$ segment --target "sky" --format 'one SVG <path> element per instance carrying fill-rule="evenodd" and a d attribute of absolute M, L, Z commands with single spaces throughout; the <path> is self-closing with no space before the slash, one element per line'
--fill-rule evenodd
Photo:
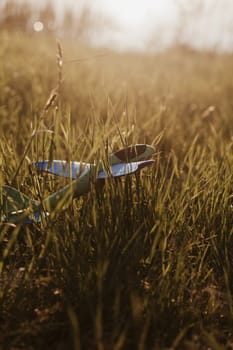
<path fill-rule="evenodd" d="M 129 48 L 142 50 L 147 48 L 149 43 L 153 37 L 157 36 L 157 31 L 162 26 L 170 34 L 163 33 L 163 40 L 167 41 L 167 37 L 172 38 L 171 22 L 175 25 L 175 14 L 176 10 L 171 0 L 156 1 L 148 0 L 120 0 L 116 1 L 98 0 L 95 3 L 95 10 L 100 11 L 111 19 L 115 23 L 118 30 L 110 28 L 109 32 L 105 32 L 105 35 L 100 39 L 104 42 L 105 41 L 120 48 L 125 49 Z"/>
<path fill-rule="evenodd" d="M 120 50 L 154 50 L 163 48 L 173 44 L 179 37 L 181 43 L 190 44 L 197 48 L 204 49 L 216 49 L 220 51 L 233 51 L 233 0 L 51 0 L 55 5 L 59 14 L 62 14 L 65 6 L 71 7 L 73 11 L 77 11 L 79 6 L 88 5 L 97 16 L 109 18 L 112 25 L 104 27 L 104 29 L 92 34 L 92 43 L 96 45 L 109 46 L 112 48 Z M 37 0 L 28 0 L 35 4 Z M 47 0 L 40 0 L 41 4 Z"/>
<path fill-rule="evenodd" d="M 82 4 L 89 4 L 94 11 L 110 18 L 114 24 L 113 27 L 106 28 L 101 32 L 93 36 L 92 41 L 97 45 L 106 45 L 121 50 L 154 50 L 163 48 L 173 44 L 179 36 L 181 42 L 190 44 L 199 49 L 216 49 L 220 51 L 233 51 L 233 0 L 75 0 L 54 0 L 60 12 L 66 3 L 74 9 L 77 3 Z"/>

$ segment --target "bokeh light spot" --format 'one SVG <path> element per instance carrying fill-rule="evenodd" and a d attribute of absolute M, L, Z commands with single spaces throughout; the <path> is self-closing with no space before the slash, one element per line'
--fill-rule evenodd
<path fill-rule="evenodd" d="M 44 24 L 40 21 L 36 21 L 35 23 L 34 21 L 33 27 L 34 31 L 39 32 L 43 31 L 44 27 Z"/>

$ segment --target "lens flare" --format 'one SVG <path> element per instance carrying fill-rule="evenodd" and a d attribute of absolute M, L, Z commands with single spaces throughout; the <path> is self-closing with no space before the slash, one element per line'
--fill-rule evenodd
<path fill-rule="evenodd" d="M 35 23 L 34 21 L 33 27 L 34 31 L 39 32 L 43 31 L 44 27 L 44 24 L 40 21 L 36 21 Z"/>

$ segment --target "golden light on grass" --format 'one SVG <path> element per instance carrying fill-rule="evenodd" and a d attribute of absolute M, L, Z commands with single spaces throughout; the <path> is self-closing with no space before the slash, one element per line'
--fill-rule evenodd
<path fill-rule="evenodd" d="M 61 159 L 90 162 L 106 159 L 106 151 L 122 148 L 124 144 L 147 143 L 156 146 L 155 166 L 139 176 L 117 182 L 107 181 L 101 190 L 93 186 L 85 197 L 76 199 L 65 209 L 60 208 L 40 224 L 18 227 L 0 226 L 0 320 L 0 348 L 45 349 L 49 348 L 74 349 L 135 349 L 146 350 L 159 349 L 228 349 L 233 343 L 232 327 L 233 321 L 233 236 L 232 193 L 233 155 L 232 106 L 233 94 L 231 73 L 233 69 L 233 56 L 174 49 L 166 53 L 142 55 L 113 53 L 99 58 L 96 52 L 66 39 L 57 44 L 57 58 L 55 40 L 51 36 L 10 34 L 0 32 L 1 54 L 8 61 L 0 60 L 0 107 L 0 125 L 1 183 L 12 184 L 26 194 L 41 201 L 69 181 L 50 176 L 43 178 L 28 168 L 27 160 Z M 82 57 L 98 57 L 92 60 L 74 60 Z M 13 79 L 15 70 L 22 73 Z"/>

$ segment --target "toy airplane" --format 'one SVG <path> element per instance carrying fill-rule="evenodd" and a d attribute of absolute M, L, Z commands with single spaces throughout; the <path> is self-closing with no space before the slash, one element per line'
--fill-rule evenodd
<path fill-rule="evenodd" d="M 51 162 L 47 161 L 40 161 L 34 164 L 41 171 L 56 175 L 62 176 L 73 179 L 71 183 L 62 188 L 41 201 L 38 201 L 30 198 L 16 189 L 6 185 L 2 186 L 3 199 L 2 212 L 3 212 L 2 221 L 14 223 L 24 222 L 22 223 L 40 222 L 42 216 L 47 217 L 50 211 L 56 209 L 58 205 L 61 206 L 68 201 L 75 197 L 81 196 L 89 191 L 92 182 L 112 177 L 119 177 L 132 174 L 140 171 L 141 169 L 154 163 L 154 160 L 145 160 L 155 152 L 152 146 L 141 144 L 133 146 L 129 146 L 114 153 L 109 157 L 109 169 L 105 170 L 102 164 L 94 164 L 78 162 L 68 162 L 59 160 L 55 160 Z"/>

